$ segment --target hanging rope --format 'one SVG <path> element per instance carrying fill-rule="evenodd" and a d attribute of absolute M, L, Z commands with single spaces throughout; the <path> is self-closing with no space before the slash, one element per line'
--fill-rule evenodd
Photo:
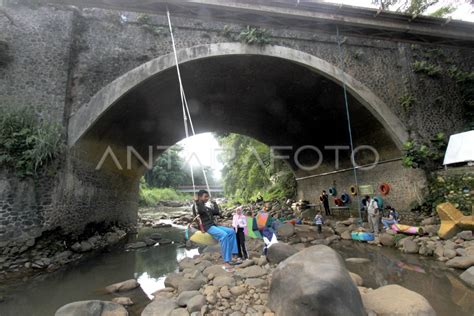
<path fill-rule="evenodd" d="M 192 136 L 196 136 L 193 123 L 183 86 L 177 54 L 170 16 L 170 13 L 167 7 L 167 16 L 172 45 L 179 84 L 181 103 L 182 107 L 183 119 L 185 134 L 186 138 L 190 138 L 189 130 L 189 126 L 191 129 Z M 207 190 L 209 192 L 209 196 L 211 196 L 209 185 L 206 172 L 199 159 L 198 160 L 201 167 Z M 196 194 L 196 188 L 195 183 L 193 166 L 190 161 L 189 165 L 190 165 L 191 176 L 193 189 L 194 194 Z"/>
<path fill-rule="evenodd" d="M 336 24 L 336 30 L 338 49 L 339 52 L 340 66 L 342 73 L 342 81 L 344 98 L 349 135 L 351 158 L 354 152 L 353 140 L 350 115 L 349 109 L 347 92 L 345 76 L 344 68 L 344 64 L 341 44 L 341 40 L 338 27 Z M 359 219 L 359 225 L 363 224 L 362 223 L 362 217 L 360 207 L 360 194 L 357 194 L 358 207 Z M 356 168 L 353 162 L 352 167 L 354 175 L 355 183 L 357 189 L 359 188 L 358 183 L 357 172 Z M 355 156 L 354 159 L 355 161 Z"/>

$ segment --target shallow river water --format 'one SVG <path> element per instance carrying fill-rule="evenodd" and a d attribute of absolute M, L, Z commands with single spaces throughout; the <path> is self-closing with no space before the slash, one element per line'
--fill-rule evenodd
<path fill-rule="evenodd" d="M 139 315 L 149 301 L 149 295 L 164 286 L 164 275 L 177 269 L 177 262 L 184 257 L 197 254 L 197 250 L 189 251 L 179 247 L 175 244 L 157 246 L 133 251 L 116 250 L 110 253 L 105 253 L 49 274 L 41 275 L 23 282 L 17 282 L 0 285 L 0 296 L 4 297 L 0 305 L 0 316 L 15 316 L 22 315 L 35 316 L 52 315 L 62 305 L 75 301 L 95 299 L 110 300 L 117 295 L 106 294 L 103 289 L 105 286 L 132 278 L 137 278 L 141 285 L 142 290 L 134 290 L 122 295 L 131 297 L 136 304 L 129 309 L 131 315 Z M 430 259 L 424 259 L 414 255 L 404 255 L 394 249 L 381 248 L 350 242 L 343 242 L 334 247 L 344 258 L 355 257 L 362 257 L 370 259 L 370 263 L 360 264 L 346 263 L 349 270 L 359 274 L 365 282 L 364 286 L 375 288 L 388 284 L 397 283 L 422 295 L 429 300 L 439 316 L 474 316 L 474 291 L 466 287 L 458 278 L 458 272 L 447 271 L 442 264 Z M 178 242 L 183 240 L 183 230 L 174 228 L 144 229 L 140 231 L 139 238 L 157 231 L 164 237 Z"/>

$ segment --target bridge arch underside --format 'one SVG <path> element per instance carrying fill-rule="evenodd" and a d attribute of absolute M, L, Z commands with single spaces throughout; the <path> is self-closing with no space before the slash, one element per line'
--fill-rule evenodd
<path fill-rule="evenodd" d="M 298 181 L 298 197 L 316 202 L 320 191 L 334 185 L 340 193 L 347 191 L 354 182 L 352 170 L 330 173 L 336 170 L 335 150 L 326 146 L 349 146 L 349 135 L 343 89 L 338 83 L 306 66 L 276 57 L 252 55 L 229 55 L 194 60 L 181 64 L 182 79 L 196 132 L 238 133 L 252 137 L 270 146 L 275 146 L 277 154 L 289 156 L 287 161 L 293 169 L 297 178 L 315 175 Z M 102 217 L 90 214 L 97 221 L 113 218 L 128 221 L 135 221 L 137 202 L 138 180 L 145 171 L 143 164 L 132 155 L 132 169 L 127 171 L 127 146 L 132 146 L 146 161 L 151 149 L 155 159 L 162 151 L 156 146 L 171 145 L 184 138 L 183 116 L 180 101 L 176 68 L 170 67 L 148 78 L 123 95 L 103 112 L 73 146 L 75 173 L 83 186 L 95 187 L 94 197 L 88 197 L 89 201 L 99 200 L 99 207 L 109 215 Z M 401 157 L 400 146 L 386 128 L 359 99 L 349 93 L 348 100 L 354 146 L 369 145 L 377 151 L 381 162 Z M 359 184 L 370 184 L 376 187 L 383 182 L 391 183 L 393 188 L 387 199 L 399 207 L 406 207 L 408 203 L 416 198 L 418 175 L 412 171 L 403 169 L 399 160 L 382 164 L 368 171 L 358 171 Z M 123 170 L 118 170 L 116 162 L 108 155 L 99 171 L 94 169 L 110 145 Z M 349 150 L 339 150 L 339 169 L 351 167 Z M 371 163 L 375 158 L 371 151 L 363 150 L 356 156 L 357 164 Z M 321 150 L 323 159 L 320 167 L 309 171 L 302 167 L 315 166 L 320 156 L 312 149 L 301 150 L 301 146 L 313 146 Z"/>

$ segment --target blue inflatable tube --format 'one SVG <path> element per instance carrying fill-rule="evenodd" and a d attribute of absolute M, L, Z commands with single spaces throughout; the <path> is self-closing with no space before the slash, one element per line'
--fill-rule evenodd
<path fill-rule="evenodd" d="M 348 204 L 350 201 L 350 196 L 346 193 L 345 193 L 341 195 L 341 199 L 344 204 Z"/>
<path fill-rule="evenodd" d="M 328 191 L 329 191 L 329 195 L 334 196 L 336 196 L 337 192 L 335 187 L 330 187 Z"/>

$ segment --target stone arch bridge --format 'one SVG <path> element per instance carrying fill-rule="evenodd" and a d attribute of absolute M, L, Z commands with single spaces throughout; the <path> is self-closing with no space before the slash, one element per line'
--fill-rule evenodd
<path fill-rule="evenodd" d="M 409 137 L 428 139 L 440 131 L 450 134 L 462 130 L 466 114 L 460 89 L 447 70 L 473 71 L 474 28 L 471 23 L 424 17 L 414 18 L 400 14 L 308 1 L 136 1 L 109 0 L 45 1 L 40 5 L 6 4 L 5 11 L 12 20 L 0 17 L 0 23 L 12 60 L 0 69 L 0 103 L 21 103 L 30 105 L 49 120 L 62 123 L 67 131 L 67 154 L 54 173 L 34 192 L 27 191 L 28 200 L 13 197 L 0 238 L 20 238 L 58 227 L 67 232 L 79 233 L 87 223 L 110 222 L 128 224 L 136 222 L 138 182 L 144 171 L 143 160 L 160 154 L 164 145 L 172 145 L 184 137 L 178 82 L 165 13 L 166 5 L 171 11 L 184 86 L 197 132 L 234 132 L 252 137 L 270 146 L 292 166 L 298 185 L 298 197 L 316 202 L 319 191 L 334 185 L 342 194 L 354 183 L 351 166 L 344 86 L 346 90 L 354 146 L 369 146 L 377 152 L 380 163 L 369 170 L 358 170 L 359 183 L 376 187 L 385 181 L 393 186 L 387 201 L 402 209 L 422 197 L 425 177 L 421 171 L 404 169 L 401 165 L 402 145 Z M 16 230 L 11 211 L 26 206 L 33 221 Z M 263 30 L 267 44 L 251 45 L 242 40 L 245 29 Z M 22 186 L 22 182 L 5 172 L 1 194 L 7 196 Z M 374 159 L 373 151 L 361 150 L 356 157 L 359 165 L 370 164 Z M 439 67 L 436 76 L 428 75 L 423 67 Z M 401 105 L 402 100 L 415 99 L 408 108 Z M 113 152 L 115 160 L 109 155 L 97 166 L 107 151 Z M 318 168 L 308 169 L 322 158 Z"/>

